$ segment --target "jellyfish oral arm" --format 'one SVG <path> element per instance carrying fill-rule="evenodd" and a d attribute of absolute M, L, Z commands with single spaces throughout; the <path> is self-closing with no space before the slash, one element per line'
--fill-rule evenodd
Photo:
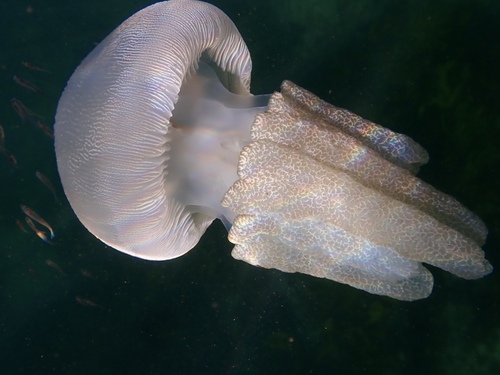
<path fill-rule="evenodd" d="M 428 160 L 425 151 L 410 139 L 330 105 L 290 82 L 284 81 L 281 92 L 271 96 L 268 110 L 258 115 L 251 131 L 253 143 L 243 148 L 238 165 L 239 178 L 226 194 L 222 204 L 237 213 L 228 239 L 236 245 L 231 255 L 237 259 L 266 268 L 274 268 L 287 272 L 299 272 L 344 283 L 371 293 L 385 295 L 402 300 L 413 300 L 427 297 L 433 288 L 433 277 L 421 262 L 432 264 L 466 279 L 480 278 L 492 270 L 480 247 L 486 237 L 486 228 L 479 218 L 451 197 L 434 189 L 414 176 L 415 166 Z M 345 128 L 362 122 L 373 128 L 371 134 L 384 133 L 395 143 L 405 143 L 404 148 L 378 144 L 375 137 L 368 135 L 352 136 L 356 129 Z M 345 116 L 336 116 L 340 110 Z"/>

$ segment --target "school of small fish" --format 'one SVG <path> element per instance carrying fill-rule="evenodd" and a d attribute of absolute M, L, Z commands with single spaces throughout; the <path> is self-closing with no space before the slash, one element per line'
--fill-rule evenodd
<path fill-rule="evenodd" d="M 45 122 L 43 115 L 37 113 L 28 107 L 23 100 L 13 96 L 10 100 L 10 105 L 19 119 L 19 125 L 8 125 L 0 123 L 0 160 L 0 173 L 5 175 L 9 172 L 13 174 L 22 169 L 23 165 L 18 165 L 18 160 L 10 148 L 9 135 L 15 134 L 16 129 L 26 126 L 34 128 L 33 138 L 41 136 L 40 142 L 53 142 L 54 137 L 52 127 Z M 38 208 L 33 209 L 31 205 L 35 206 L 36 202 L 19 202 L 20 216 L 14 219 L 16 225 L 23 233 L 35 235 L 47 245 L 57 245 L 56 232 L 43 213 L 39 213 Z M 22 75 L 13 75 L 13 82 L 20 87 L 19 92 L 25 92 L 31 99 L 35 96 L 49 98 L 51 97 L 36 84 L 26 77 L 35 76 L 37 81 L 42 81 L 48 77 L 50 71 L 26 61 L 21 61 L 23 71 Z M 33 189 L 44 189 L 49 193 L 48 197 L 57 205 L 61 205 L 62 201 L 59 197 L 58 190 L 49 177 L 37 169 L 33 177 L 33 182 L 35 178 L 39 181 L 33 183 Z M 80 306 L 99 308 L 104 308 L 89 298 L 76 295 L 74 299 Z M 67 277 L 66 273 L 61 266 L 51 259 L 45 259 L 45 265 L 51 268 L 61 277 Z M 81 269 L 80 274 L 84 277 L 93 280 L 97 279 L 87 270 Z M 39 278 L 38 272 L 33 268 L 29 268 L 28 272 L 34 277 Z M 50 139 L 43 141 L 44 135 Z"/>

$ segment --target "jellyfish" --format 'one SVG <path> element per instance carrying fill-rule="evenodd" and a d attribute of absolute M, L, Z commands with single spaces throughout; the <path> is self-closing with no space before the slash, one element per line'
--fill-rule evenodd
<path fill-rule="evenodd" d="M 431 292 L 434 279 L 423 263 L 438 267 L 466 279 L 479 279 L 493 270 L 481 248 L 488 232 L 482 220 L 450 196 L 440 192 L 416 177 L 419 167 L 428 161 L 428 153 L 413 140 L 326 102 L 290 81 L 283 81 L 280 90 L 269 95 L 251 95 L 250 90 L 252 63 L 248 49 L 233 22 L 220 10 L 211 4 L 192 0 L 172 0 L 154 4 L 131 16 L 100 43 L 82 62 L 70 78 L 58 104 L 55 126 L 55 145 L 58 169 L 65 194 L 79 220 L 92 234 L 113 248 L 136 257 L 158 261 L 179 257 L 194 247 L 210 224 L 219 218 L 228 230 L 228 239 L 235 245 L 231 256 L 253 265 L 292 273 L 298 272 L 343 283 L 368 292 L 403 300 L 426 298 Z"/>

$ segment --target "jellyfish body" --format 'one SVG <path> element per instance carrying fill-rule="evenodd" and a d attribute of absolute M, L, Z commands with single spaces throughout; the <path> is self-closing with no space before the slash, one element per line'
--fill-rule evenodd
<path fill-rule="evenodd" d="M 251 68 L 250 55 L 234 24 L 220 10 L 209 4 L 191 0 L 173 0 L 152 5 L 133 15 L 96 47 L 73 74 L 60 100 L 56 116 L 55 139 L 57 163 L 65 193 L 79 219 L 90 232 L 114 248 L 140 258 L 159 260 L 176 258 L 193 248 L 212 221 L 219 217 L 229 230 L 229 240 L 236 244 L 232 256 L 254 265 L 290 272 L 300 272 L 345 283 L 370 292 L 405 300 L 425 298 L 432 289 L 432 276 L 420 263 L 429 263 L 465 278 L 479 278 L 492 271 L 480 247 L 484 242 L 487 231 L 481 220 L 451 197 L 436 190 L 415 177 L 418 167 L 427 161 L 427 153 L 412 140 L 322 101 L 312 94 L 288 81 L 283 82 L 281 93 L 254 97 L 249 92 Z"/>

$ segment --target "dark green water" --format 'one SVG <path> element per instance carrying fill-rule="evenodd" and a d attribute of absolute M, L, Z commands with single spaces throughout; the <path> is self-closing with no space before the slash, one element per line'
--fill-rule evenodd
<path fill-rule="evenodd" d="M 137 260 L 106 247 L 83 228 L 65 201 L 59 206 L 34 175 L 39 170 L 52 180 L 62 198 L 51 140 L 36 128 L 20 121 L 8 103 L 15 95 L 52 126 L 57 101 L 71 73 L 90 50 L 129 15 L 148 5 L 150 1 L 86 1 L 40 0 L 31 2 L 7 0 L 0 4 L 0 122 L 6 131 L 6 147 L 17 157 L 18 169 L 0 157 L 0 374 L 430 374 L 500 374 L 500 279 L 498 271 L 479 281 L 466 281 L 434 268 L 434 293 L 426 300 L 407 303 L 376 296 L 326 280 L 256 268 L 233 259 L 223 226 L 214 223 L 197 247 L 180 259 L 158 263 Z M 291 80 L 331 102 L 396 131 L 410 135 L 428 150 L 432 161 L 420 171 L 421 178 L 458 199 L 482 217 L 491 231 L 484 249 L 494 267 L 499 267 L 500 198 L 499 29 L 500 5 L 499 1 L 382 1 L 321 0 L 225 1 L 212 1 L 233 19 L 249 46 L 254 62 L 253 93 L 266 93 L 277 89 L 284 78 Z M 31 206 L 55 226 L 57 244 L 49 247 L 32 233 L 23 233 L 14 221 L 23 218 L 19 204 Z M 13 82 L 15 73 L 35 83 L 48 94 L 48 98 L 27 91 Z M 52 74 L 30 71 L 19 63 L 24 60 L 51 70 Z M 84 306 L 76 302 L 76 296 L 96 302 L 97 307 Z M 60 265 L 65 275 L 46 265 L 47 258 Z"/>

